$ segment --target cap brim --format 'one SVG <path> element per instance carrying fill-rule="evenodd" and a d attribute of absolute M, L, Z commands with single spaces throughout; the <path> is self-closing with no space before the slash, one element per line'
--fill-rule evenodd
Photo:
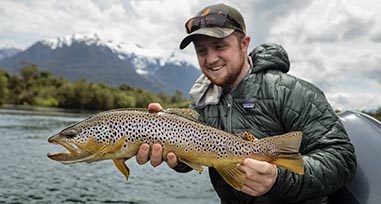
<path fill-rule="evenodd" d="M 188 35 L 181 41 L 180 45 L 180 49 L 184 49 L 186 47 L 193 41 L 193 37 L 196 35 L 202 35 L 217 38 L 224 38 L 232 34 L 235 30 L 230 28 L 222 28 L 216 27 L 212 28 L 208 27 L 206 28 L 201 28 L 193 32 Z"/>

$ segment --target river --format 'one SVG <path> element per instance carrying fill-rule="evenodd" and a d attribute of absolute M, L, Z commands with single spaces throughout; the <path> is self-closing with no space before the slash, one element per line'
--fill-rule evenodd
<path fill-rule="evenodd" d="M 109 160 L 91 163 L 84 163 L 65 165 L 51 160 L 46 157 L 48 152 L 54 153 L 64 151 L 62 147 L 48 143 L 46 139 L 69 125 L 85 118 L 84 114 L 67 113 L 62 111 L 30 110 L 0 109 L 0 203 L 96 203 L 117 203 L 140 204 L 162 203 L 167 204 L 177 203 L 188 204 L 201 204 L 218 203 L 218 199 L 211 185 L 206 167 L 201 175 L 194 171 L 185 174 L 177 173 L 164 164 L 154 168 L 150 164 L 142 165 L 137 165 L 134 157 L 126 162 L 132 172 L 127 183 L 124 177 L 113 165 L 113 161 Z"/>

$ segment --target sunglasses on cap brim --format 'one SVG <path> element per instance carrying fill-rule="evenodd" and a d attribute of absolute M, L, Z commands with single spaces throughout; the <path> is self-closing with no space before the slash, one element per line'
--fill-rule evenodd
<path fill-rule="evenodd" d="M 209 14 L 205 16 L 199 16 L 192 18 L 187 21 L 185 25 L 186 29 L 186 31 L 188 34 L 193 32 L 201 28 L 208 27 L 209 27 L 232 28 L 241 32 L 243 32 L 243 30 L 240 24 L 231 17 L 229 15 L 225 15 L 221 13 L 212 13 L 214 14 Z"/>

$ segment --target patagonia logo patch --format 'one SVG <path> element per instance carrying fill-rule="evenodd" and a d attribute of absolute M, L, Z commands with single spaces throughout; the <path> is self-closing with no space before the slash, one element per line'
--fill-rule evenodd
<path fill-rule="evenodd" d="M 246 109 L 250 109 L 255 107 L 255 102 L 243 102 L 242 105 L 242 107 Z"/>

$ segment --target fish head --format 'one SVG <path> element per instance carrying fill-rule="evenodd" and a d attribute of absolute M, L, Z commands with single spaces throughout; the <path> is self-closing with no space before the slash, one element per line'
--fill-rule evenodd
<path fill-rule="evenodd" d="M 90 162 L 102 160 L 110 158 L 110 154 L 114 153 L 122 147 L 126 137 L 115 136 L 113 130 L 110 126 L 110 121 L 104 120 L 101 118 L 90 118 L 73 125 L 52 136 L 48 140 L 49 143 L 61 145 L 69 151 L 54 154 L 48 153 L 48 157 L 53 160 L 66 164 L 81 162 Z"/>

